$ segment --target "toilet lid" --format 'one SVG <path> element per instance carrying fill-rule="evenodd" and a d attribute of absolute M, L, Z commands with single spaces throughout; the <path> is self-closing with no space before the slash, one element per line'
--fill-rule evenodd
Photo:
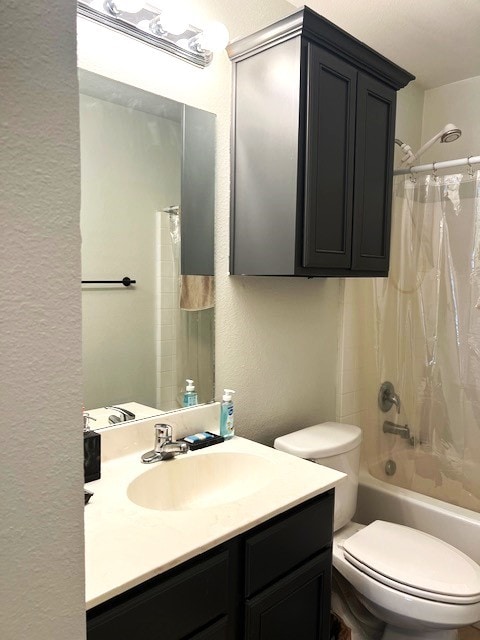
<path fill-rule="evenodd" d="M 480 602 L 480 567 L 473 560 L 451 545 L 428 534 L 397 524 L 381 521 L 374 521 L 343 542 L 344 558 L 361 571 L 378 581 L 399 591 L 432 600 L 457 604 L 467 604 Z"/>
<path fill-rule="evenodd" d="M 275 439 L 274 448 L 295 455 L 302 458 L 319 459 L 346 453 L 354 449 L 360 445 L 362 438 L 362 432 L 360 428 L 354 425 L 331 422 L 326 422 L 298 430 Z"/>

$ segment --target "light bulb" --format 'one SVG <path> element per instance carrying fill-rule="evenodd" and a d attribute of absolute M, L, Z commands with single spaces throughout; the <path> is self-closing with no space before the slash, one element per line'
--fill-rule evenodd
<path fill-rule="evenodd" d="M 229 33 L 226 27 L 223 23 L 214 21 L 208 24 L 199 38 L 202 49 L 214 52 L 220 51 L 225 48 L 229 40 Z"/>
<path fill-rule="evenodd" d="M 144 0 L 113 0 L 116 7 L 118 11 L 123 12 L 134 14 L 139 12 L 143 8 L 144 4 Z"/>
<path fill-rule="evenodd" d="M 148 33 L 151 31 L 151 26 L 150 28 L 151 22 L 148 20 L 143 20 L 139 22 L 138 21 L 137 28 Z"/>
<path fill-rule="evenodd" d="M 187 29 L 189 25 L 188 20 L 178 11 L 169 8 L 161 12 L 160 17 L 161 25 L 163 29 L 167 32 L 173 35 L 179 35 L 184 33 Z"/>

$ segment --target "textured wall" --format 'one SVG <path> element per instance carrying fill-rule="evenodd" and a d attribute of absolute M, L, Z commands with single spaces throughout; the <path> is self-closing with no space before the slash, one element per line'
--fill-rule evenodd
<path fill-rule="evenodd" d="M 426 93 L 416 82 L 412 82 L 404 88 L 399 91 L 397 95 L 397 106 L 395 136 L 403 142 L 409 144 L 414 152 L 420 147 L 422 136 L 422 116 Z M 395 144 L 395 153 L 394 168 L 399 167 L 403 153 L 399 146 Z"/>
<path fill-rule="evenodd" d="M 4 640 L 80 640 L 84 637 L 82 452 L 81 409 L 79 177 L 77 85 L 75 71 L 75 2 L 71 0 L 27 0 L 21 3 L 6 0 L 0 7 L 0 216 L 1 224 L 0 267 L 2 282 L 0 324 L 1 382 L 1 419 L 0 475 L 2 490 L 0 514 L 0 637 Z"/>
<path fill-rule="evenodd" d="M 425 103 L 423 117 L 422 144 L 430 139 L 448 123 L 452 122 L 458 127 L 462 129 L 462 136 L 457 141 L 447 144 L 438 142 L 423 155 L 421 161 L 422 163 L 466 157 L 470 155 L 480 155 L 480 128 L 479 123 L 480 87 L 480 75 L 466 80 L 445 85 L 425 92 Z"/>
<path fill-rule="evenodd" d="M 232 278 L 228 275 L 230 179 L 231 64 L 225 52 L 216 55 L 210 68 L 200 70 L 150 48 L 84 21 L 79 20 L 79 65 L 84 68 L 213 112 L 217 115 L 216 201 L 216 270 L 217 292 L 216 321 L 216 399 L 220 398 L 223 386 L 236 389 L 237 433 L 269 443 L 277 434 L 335 417 L 335 379 L 337 348 L 338 280 L 273 278 Z M 218 19 L 227 24 L 232 39 L 252 32 L 291 12 L 295 8 L 282 0 L 238 3 L 234 0 L 192 2 L 192 23 L 200 25 L 207 19 Z"/>

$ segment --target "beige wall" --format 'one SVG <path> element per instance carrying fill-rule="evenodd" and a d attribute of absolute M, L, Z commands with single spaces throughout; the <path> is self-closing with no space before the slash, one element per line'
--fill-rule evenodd
<path fill-rule="evenodd" d="M 79 21 L 79 63 L 82 67 L 207 110 L 217 113 L 216 204 L 216 268 L 217 294 L 216 317 L 216 399 L 220 398 L 223 387 L 236 389 L 237 433 L 270 443 L 276 434 L 335 417 L 335 380 L 337 345 L 338 280 L 271 278 L 232 278 L 228 276 L 230 173 L 231 64 L 226 53 L 217 54 L 212 65 L 206 69 L 200 70 L 143 45 L 91 24 L 84 20 Z M 280 0 L 257 3 L 220 2 L 206 0 L 194 3 L 199 22 L 213 17 L 227 23 L 232 38 L 247 34 L 291 12 L 294 7 Z"/>
<path fill-rule="evenodd" d="M 472 78 L 425 91 L 425 105 L 423 115 L 422 138 L 422 144 L 429 140 L 448 123 L 453 123 L 462 130 L 462 136 L 457 141 L 447 144 L 437 143 L 422 156 L 422 163 L 466 157 L 470 155 L 480 155 L 480 132 L 479 119 L 480 97 L 480 75 Z"/>
<path fill-rule="evenodd" d="M 0 637 L 4 640 L 80 640 L 84 637 L 83 496 L 81 389 L 80 256 L 79 212 L 80 202 L 78 132 L 78 95 L 75 52 L 75 2 L 71 0 L 27 0 L 21 3 L 2 1 L 0 11 L 0 180 L 1 184 L 0 213 L 1 228 L 0 267 L 2 282 L 0 324 L 1 382 L 1 422 L 0 473 L 2 490 L 0 516 Z"/>
<path fill-rule="evenodd" d="M 413 151 L 416 151 L 420 146 L 422 138 L 422 117 L 425 99 L 425 90 L 413 81 L 397 93 L 397 106 L 395 136 L 403 142 L 410 145 Z M 401 162 L 402 152 L 398 145 L 395 145 L 395 159 L 394 166 L 399 167 Z"/>

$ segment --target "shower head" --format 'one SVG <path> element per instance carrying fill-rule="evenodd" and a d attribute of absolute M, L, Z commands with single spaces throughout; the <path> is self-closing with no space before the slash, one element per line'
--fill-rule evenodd
<path fill-rule="evenodd" d="M 442 143 L 447 143 L 456 141 L 462 134 L 462 133 L 461 129 L 457 128 L 450 128 L 449 130 L 444 132 L 441 136 L 440 141 Z M 449 126 L 451 125 L 446 125 Z"/>
<path fill-rule="evenodd" d="M 169 214 L 173 214 L 178 215 L 179 213 L 180 208 L 179 205 L 171 205 L 169 206 L 164 208 L 163 211 L 164 212 Z"/>
<path fill-rule="evenodd" d="M 432 138 L 426 143 L 414 154 L 410 153 L 402 158 L 402 166 L 411 166 L 414 162 L 416 160 L 435 143 L 439 140 L 442 143 L 447 143 L 456 141 L 461 135 L 462 131 L 452 123 L 448 123 Z"/>

